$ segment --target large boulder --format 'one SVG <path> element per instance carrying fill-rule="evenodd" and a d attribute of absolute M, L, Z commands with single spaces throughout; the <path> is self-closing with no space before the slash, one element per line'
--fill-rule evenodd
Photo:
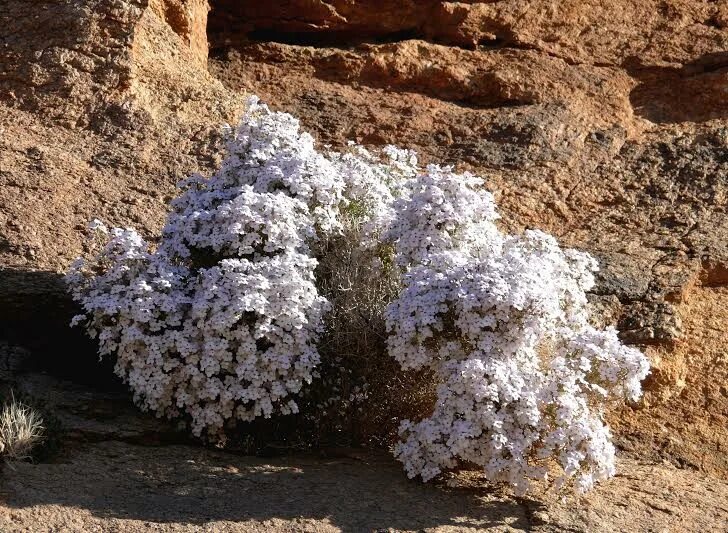
<path fill-rule="evenodd" d="M 642 411 L 627 410 L 614 420 L 624 444 L 638 451 L 668 449 L 677 462 L 699 463 L 695 450 L 710 458 L 697 466 L 720 469 L 725 466 L 726 390 L 717 383 L 725 369 L 726 327 L 707 325 L 726 308 L 728 271 L 728 11 L 723 4 L 704 0 L 533 1 L 485 2 L 314 0 L 122 0 L 40 1 L 6 0 L 0 7 L 0 337 L 43 356 L 44 362 L 70 378 L 93 364 L 93 346 L 65 326 L 74 311 L 60 279 L 73 259 L 84 251 L 84 227 L 91 218 L 138 229 L 149 238 L 158 233 L 177 180 L 195 171 L 208 172 L 219 160 L 222 122 L 235 122 L 243 106 L 245 92 L 255 92 L 275 108 L 296 114 L 321 142 L 341 147 L 349 138 L 371 146 L 392 143 L 417 149 L 425 160 L 445 161 L 482 174 L 495 192 L 507 230 L 535 227 L 554 233 L 562 242 L 594 253 L 602 267 L 592 299 L 599 321 L 618 324 L 626 341 L 646 347 L 655 364 Z M 664 425 L 678 413 L 684 429 Z"/>

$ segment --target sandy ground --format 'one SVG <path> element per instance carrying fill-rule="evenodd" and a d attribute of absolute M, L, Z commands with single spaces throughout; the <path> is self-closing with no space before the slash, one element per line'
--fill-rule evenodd
<path fill-rule="evenodd" d="M 682 470 L 666 465 L 650 465 L 623 458 L 618 476 L 586 497 L 560 499 L 543 493 L 523 500 L 512 497 L 505 489 L 485 484 L 474 473 L 462 473 L 436 485 L 407 480 L 397 463 L 385 454 L 352 452 L 331 458 L 297 456 L 268 459 L 241 456 L 189 446 L 135 446 L 114 440 L 83 446 L 61 461 L 49 464 L 19 464 L 4 467 L 1 484 L 0 531 L 165 531 L 248 531 L 252 532 L 335 531 L 351 532 L 380 531 L 721 531 L 728 523 L 728 482 L 690 470 Z"/>

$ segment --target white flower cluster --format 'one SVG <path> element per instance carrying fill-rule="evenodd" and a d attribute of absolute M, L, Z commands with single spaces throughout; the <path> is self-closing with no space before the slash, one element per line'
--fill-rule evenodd
<path fill-rule="evenodd" d="M 253 97 L 238 129 L 229 132 L 228 153 L 219 170 L 208 180 L 196 175 L 184 181 L 155 250 L 132 229 L 108 230 L 96 220 L 90 228 L 106 241 L 94 259 L 76 261 L 66 278 L 74 298 L 85 312 L 73 319 L 99 340 L 99 354 L 116 356 L 116 373 L 129 384 L 139 405 L 162 416 L 187 418 L 194 434 L 223 432 L 226 422 L 298 412 L 294 398 L 316 374 L 321 357 L 317 345 L 325 326 L 341 330 L 325 333 L 328 346 L 345 346 L 358 353 L 387 328 L 389 353 L 405 369 L 434 368 L 441 379 L 433 415 L 417 423 L 404 421 L 396 453 L 410 475 L 429 479 L 461 460 L 481 465 L 490 479 L 505 480 L 525 491 L 529 479 L 545 478 L 547 460 L 556 458 L 564 473 L 559 482 L 571 479 L 583 490 L 614 472 L 614 450 L 600 411 L 608 394 L 637 399 L 649 365 L 641 352 L 621 345 L 614 330 L 598 331 L 588 325 L 585 292 L 593 285 L 594 260 L 586 254 L 560 248 L 552 236 L 531 230 L 520 236 L 503 235 L 497 228 L 495 202 L 478 177 L 431 165 L 423 171 L 411 151 L 387 147 L 381 158 L 354 144 L 342 152 L 323 155 L 291 115 L 272 112 Z M 359 321 L 372 332 L 350 344 L 345 337 Z"/>
<path fill-rule="evenodd" d="M 395 199 L 406 194 L 407 183 L 416 176 L 419 170 L 416 155 L 413 151 L 387 146 L 382 151 L 384 161 L 361 146 L 349 142 L 348 150 L 340 153 L 331 153 L 330 157 L 340 172 L 345 185 L 345 201 L 342 220 L 345 231 L 357 233 L 359 241 L 353 244 L 358 248 L 370 248 L 380 244 L 380 237 L 396 218 L 395 207 Z"/>
<path fill-rule="evenodd" d="M 446 168 L 432 166 L 408 184 L 409 193 L 397 202 L 397 217 L 387 236 L 395 242 L 396 258 L 404 270 L 402 294 L 386 309 L 389 353 L 407 370 L 433 366 L 442 378 L 433 415 L 417 423 L 404 421 L 400 432 L 404 439 L 394 449 L 410 477 L 419 475 L 426 481 L 462 460 L 482 466 L 489 479 L 509 482 L 522 492 L 528 489 L 529 479 L 543 479 L 547 476 L 546 459 L 555 458 L 563 469 L 557 485 L 573 477 L 580 491 L 614 474 L 614 450 L 599 408 L 609 393 L 633 399 L 640 395 L 640 382 L 648 373 L 648 363 L 642 352 L 621 345 L 614 330 L 598 331 L 589 326 L 585 291 L 593 285 L 594 260 L 586 254 L 560 248 L 554 238 L 539 231 L 526 231 L 522 237 L 503 235 L 493 223 L 498 218 L 492 196 L 480 188 L 480 180 L 468 174 L 459 175 Z"/>
<path fill-rule="evenodd" d="M 101 253 L 91 262 L 78 261 L 67 277 L 74 298 L 82 304 L 85 312 L 74 321 L 85 321 L 89 334 L 99 336 L 100 354 L 116 354 L 116 372 L 131 386 L 137 402 L 143 407 L 171 417 L 187 414 L 194 434 L 219 432 L 228 419 L 251 420 L 258 416 L 296 412 L 298 407 L 292 397 L 309 381 L 320 357 L 316 347 L 327 302 L 318 292 L 313 278 L 317 262 L 311 255 L 310 246 L 319 233 L 338 230 L 337 216 L 345 184 L 334 164 L 315 150 L 312 136 L 299 132 L 299 122 L 288 114 L 271 112 L 252 98 L 246 116 L 229 141 L 228 154 L 221 167 L 209 180 L 196 175 L 182 184 L 187 190 L 174 201 L 158 249 L 153 253 L 134 230 L 115 229 Z"/>

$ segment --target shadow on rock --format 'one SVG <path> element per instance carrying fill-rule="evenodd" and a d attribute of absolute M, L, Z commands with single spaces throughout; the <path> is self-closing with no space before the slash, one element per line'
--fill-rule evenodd
<path fill-rule="evenodd" d="M 176 426 L 173 422 L 157 419 L 153 414 L 140 412 L 134 405 L 130 391 L 113 372 L 114 361 L 111 356 L 99 361 L 96 342 L 86 337 L 82 329 L 69 327 L 70 319 L 80 311 L 66 291 L 63 276 L 55 272 L 0 269 L 0 389 L 17 394 L 26 402 L 50 414 L 58 423 L 58 431 L 63 442 L 78 441 L 100 441 L 113 439 L 136 443 L 153 444 L 173 442 L 188 442 L 184 435 L 175 431 Z"/>
<path fill-rule="evenodd" d="M 655 123 L 703 122 L 714 119 L 724 119 L 728 117 L 728 100 L 725 96 L 725 88 L 728 84 L 728 52 L 707 54 L 679 68 L 669 67 L 653 67 L 647 68 L 637 65 L 627 66 L 627 71 L 641 82 L 630 94 L 630 100 L 637 114 Z"/>
<path fill-rule="evenodd" d="M 22 371 L 42 371 L 64 379 L 96 389 L 121 391 L 125 389 L 113 373 L 113 362 L 109 359 L 99 361 L 96 343 L 85 336 L 82 329 L 69 326 L 72 317 L 80 311 L 68 294 L 61 274 L 54 272 L 11 269 L 0 269 L 0 339 L 10 344 L 25 347 L 31 355 L 23 365 Z"/>
<path fill-rule="evenodd" d="M 408 480 L 397 462 L 385 453 L 325 460 L 302 456 L 263 460 L 185 446 L 144 447 L 115 442 L 105 442 L 81 451 L 67 464 L 21 465 L 4 477 L 3 487 L 7 494 L 6 504 L 14 509 L 47 504 L 86 509 L 98 518 L 131 519 L 153 522 L 201 525 L 218 521 L 232 521 L 253 524 L 264 522 L 267 529 L 275 529 L 275 520 L 294 521 L 293 528 L 312 530 L 310 520 L 317 521 L 315 530 L 331 528 L 354 532 L 392 528 L 414 530 L 440 526 L 483 528 L 508 525 L 514 528 L 528 529 L 531 501 L 517 502 L 505 495 L 482 487 L 448 487 Z"/>

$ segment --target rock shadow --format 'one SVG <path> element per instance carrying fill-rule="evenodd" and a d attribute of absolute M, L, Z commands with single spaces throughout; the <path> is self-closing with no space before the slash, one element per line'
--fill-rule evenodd
<path fill-rule="evenodd" d="M 627 72 L 641 82 L 630 92 L 630 101 L 636 114 L 658 124 L 690 122 L 703 122 L 711 120 L 728 118 L 728 52 L 707 54 L 678 68 L 668 67 L 641 67 L 635 59 L 626 65 Z"/>
<path fill-rule="evenodd" d="M 50 271 L 0 268 L 0 340 L 26 348 L 32 355 L 21 370 L 46 372 L 54 376 L 93 388 L 104 390 L 125 390 L 113 373 L 113 362 L 109 359 L 99 361 L 96 343 L 85 335 L 82 328 L 70 328 L 71 318 L 81 311 L 67 293 L 62 274 Z"/>
<path fill-rule="evenodd" d="M 295 456 L 264 460 L 186 446 L 143 447 L 116 442 L 104 442 L 83 450 L 67 464 L 21 465 L 4 477 L 5 504 L 12 508 L 24 508 L 40 505 L 57 505 L 88 510 L 96 517 L 104 519 L 131 519 L 157 523 L 192 525 L 198 527 L 221 521 L 235 522 L 237 527 L 274 529 L 309 530 L 331 529 L 352 532 L 380 530 L 418 530 L 440 526 L 448 526 L 464 530 L 509 526 L 516 529 L 529 529 L 531 513 L 540 505 L 528 500 L 518 501 L 504 494 L 496 487 L 484 485 L 451 488 L 408 480 L 398 463 L 385 453 L 369 453 L 361 456 L 324 459 L 307 456 Z"/>

